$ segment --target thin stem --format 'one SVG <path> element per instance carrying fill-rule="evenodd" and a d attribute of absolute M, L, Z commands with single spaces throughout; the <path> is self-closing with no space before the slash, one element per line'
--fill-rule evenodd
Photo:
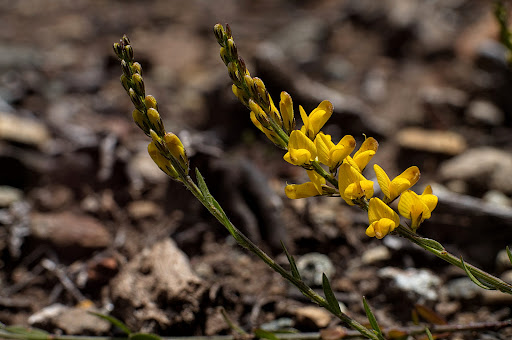
<path fill-rule="evenodd" d="M 447 251 L 443 246 L 441 250 L 433 248 L 430 240 L 417 235 L 404 226 L 400 225 L 395 229 L 399 235 L 407 239 L 451 264 L 464 270 L 464 266 L 460 259 Z M 474 276 L 484 281 L 493 287 L 505 293 L 512 294 L 512 285 L 468 263 L 464 262 L 466 266 Z"/>
<path fill-rule="evenodd" d="M 312 163 L 311 161 L 311 165 L 316 172 L 321 176 L 324 178 L 336 188 L 338 188 L 338 181 L 329 173 L 324 169 L 322 167 L 318 161 L 313 161 Z"/>

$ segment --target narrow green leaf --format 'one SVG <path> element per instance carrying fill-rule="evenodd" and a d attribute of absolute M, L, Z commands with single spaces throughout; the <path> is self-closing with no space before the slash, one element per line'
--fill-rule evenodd
<path fill-rule="evenodd" d="M 161 340 L 161 337 L 155 334 L 149 333 L 133 333 L 129 335 L 128 339 L 131 340 Z"/>
<path fill-rule="evenodd" d="M 512 263 L 512 253 L 509 247 L 507 245 L 506 250 L 507 254 L 510 262 Z"/>
<path fill-rule="evenodd" d="M 373 329 L 380 338 L 384 338 L 382 332 L 374 315 L 364 296 L 363 297 L 363 303 L 366 315 Z"/>
<path fill-rule="evenodd" d="M 275 340 L 279 340 L 279 338 L 272 332 L 261 329 L 258 329 L 254 330 L 254 335 L 258 338 L 262 339 Z"/>
<path fill-rule="evenodd" d="M 429 340 L 434 340 L 434 339 L 429 329 L 426 327 L 425 330 L 425 332 Z"/>
<path fill-rule="evenodd" d="M 469 268 L 468 268 L 463 260 L 462 256 L 461 255 L 460 260 L 461 262 L 464 270 L 469 278 L 478 286 L 483 289 L 489 290 L 493 290 L 496 289 L 491 286 L 487 285 L 486 285 L 478 280 L 471 272 Z"/>
<path fill-rule="evenodd" d="M 129 335 L 132 333 L 128 326 L 118 319 L 112 316 L 94 312 L 87 312 L 90 314 L 98 317 L 105 320 L 111 324 L 117 327 L 126 334 Z"/>
<path fill-rule="evenodd" d="M 334 292 L 333 292 L 328 279 L 324 272 L 322 275 L 322 284 L 323 290 L 325 294 L 326 299 L 330 307 L 332 308 L 336 315 L 340 315 L 341 314 L 341 310 L 339 304 L 339 303 L 335 297 Z"/>
<path fill-rule="evenodd" d="M 423 238 L 420 238 L 422 243 L 426 246 L 434 250 L 439 251 L 445 251 L 445 248 L 438 242 L 434 240 L 421 237 Z"/>
<path fill-rule="evenodd" d="M 198 184 L 198 186 L 205 199 L 206 199 L 208 203 L 211 203 L 212 200 L 212 196 L 205 182 L 204 178 L 201 174 L 198 168 L 195 169 L 196 173 L 196 176 Z"/>
<path fill-rule="evenodd" d="M 290 264 L 291 272 L 293 277 L 299 280 L 301 280 L 301 277 L 297 267 L 294 259 L 292 255 L 290 255 L 287 249 L 282 241 L 281 240 L 281 245 L 285 253 Z"/>
<path fill-rule="evenodd" d="M 32 328 L 20 326 L 6 326 L 2 328 L 8 332 L 14 334 L 24 335 L 24 336 L 32 338 L 45 339 L 49 338 L 49 333 L 41 329 L 36 328 Z"/>

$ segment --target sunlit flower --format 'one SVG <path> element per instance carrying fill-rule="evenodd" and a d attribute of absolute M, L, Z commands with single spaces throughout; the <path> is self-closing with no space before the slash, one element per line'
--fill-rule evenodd
<path fill-rule="evenodd" d="M 302 166 L 308 164 L 315 159 L 317 155 L 317 151 L 315 145 L 304 133 L 299 130 L 295 130 L 291 132 L 288 145 L 288 152 L 283 156 L 284 160 L 294 165 Z"/>
<path fill-rule="evenodd" d="M 403 172 L 392 180 L 390 180 L 388 176 L 385 172 L 379 165 L 375 164 L 374 166 L 374 170 L 376 174 L 377 180 L 382 191 L 385 196 L 384 202 L 389 203 L 398 197 L 403 192 L 411 187 L 416 184 L 420 177 L 420 172 L 418 167 L 414 166 L 410 167 Z"/>
<path fill-rule="evenodd" d="M 339 169 L 339 174 L 338 178 L 339 190 L 341 197 L 345 200 L 348 205 L 355 205 L 354 200 L 356 200 L 365 197 L 368 199 L 373 196 L 374 189 L 373 188 L 373 182 L 367 179 L 359 172 L 353 167 L 347 163 L 343 163 Z"/>
<path fill-rule="evenodd" d="M 339 143 L 335 145 L 331 140 L 331 136 L 327 135 L 320 131 L 315 138 L 315 145 L 317 149 L 318 157 L 319 161 L 324 164 L 328 166 L 330 171 L 333 172 L 338 168 L 346 157 L 354 150 L 355 146 L 355 140 L 351 135 L 347 135 L 342 138 Z"/>
<path fill-rule="evenodd" d="M 299 106 L 300 113 L 304 126 L 300 129 L 306 136 L 312 140 L 314 140 L 315 137 L 320 130 L 325 124 L 331 116 L 333 112 L 333 105 L 329 101 L 325 100 L 320 103 L 308 116 L 302 107 L 303 106 Z"/>
<path fill-rule="evenodd" d="M 357 152 L 352 157 L 348 156 L 346 159 L 347 162 L 357 170 L 362 173 L 362 172 L 375 154 L 377 150 L 379 145 L 377 141 L 372 137 L 367 137 Z"/>
<path fill-rule="evenodd" d="M 289 134 L 295 127 L 295 120 L 294 115 L 293 104 L 291 96 L 287 92 L 283 91 L 280 96 L 280 101 L 279 105 L 285 131 Z"/>
<path fill-rule="evenodd" d="M 438 200 L 437 196 L 433 195 L 431 186 L 427 186 L 421 196 L 412 191 L 408 190 L 402 193 L 398 206 L 398 210 L 401 215 L 411 220 L 411 228 L 414 232 L 424 220 L 431 217 L 431 213 L 435 208 L 437 206 Z"/>
<path fill-rule="evenodd" d="M 292 199 L 296 199 L 309 197 L 321 195 L 323 194 L 322 186 L 326 184 L 326 180 L 314 171 L 306 171 L 311 181 L 301 184 L 293 184 L 285 186 L 285 192 L 288 198 Z"/>
<path fill-rule="evenodd" d="M 388 205 L 378 198 L 375 197 L 370 199 L 368 210 L 369 223 L 370 223 L 369 227 L 366 230 L 366 235 L 370 237 L 376 237 L 379 239 L 381 239 L 389 233 L 393 231 L 400 223 L 400 219 L 397 213 L 392 209 Z"/>
<path fill-rule="evenodd" d="M 176 179 L 178 178 L 178 174 L 168 159 L 167 159 L 163 156 L 158 148 L 155 144 L 153 140 L 148 146 L 148 152 L 152 159 L 162 171 L 163 171 L 168 175 L 173 178 Z"/>

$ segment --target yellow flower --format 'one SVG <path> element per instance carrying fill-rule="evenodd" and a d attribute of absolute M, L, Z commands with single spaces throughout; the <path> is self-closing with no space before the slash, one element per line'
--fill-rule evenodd
<path fill-rule="evenodd" d="M 333 106 L 330 102 L 325 100 L 320 103 L 308 116 L 302 106 L 299 106 L 300 115 L 304 124 L 301 130 L 307 137 L 313 140 L 317 134 L 331 116 L 333 112 Z"/>
<path fill-rule="evenodd" d="M 267 136 L 267 138 L 271 140 L 274 144 L 279 145 L 279 138 L 277 134 L 273 131 L 263 126 L 260 122 L 256 117 L 256 115 L 252 110 L 250 113 L 250 118 L 253 124 L 261 131 Z"/>
<path fill-rule="evenodd" d="M 408 190 L 402 194 L 398 205 L 398 210 L 400 214 L 406 218 L 411 219 L 411 228 L 414 232 L 424 220 L 431 217 L 431 213 L 437 205 L 438 200 L 437 196 L 433 195 L 431 186 L 427 186 L 421 196 L 412 191 Z"/>
<path fill-rule="evenodd" d="M 375 154 L 377 150 L 379 145 L 377 141 L 372 137 L 370 137 L 365 139 L 365 140 L 359 149 L 354 155 L 353 157 L 348 156 L 346 159 L 347 162 L 361 173 Z"/>
<path fill-rule="evenodd" d="M 291 132 L 288 145 L 288 152 L 283 156 L 284 160 L 294 165 L 302 166 L 304 165 L 308 165 L 311 161 L 315 159 L 317 155 L 317 151 L 314 143 L 308 138 L 299 130 L 295 130 Z"/>
<path fill-rule="evenodd" d="M 366 235 L 370 237 L 376 237 L 379 239 L 381 239 L 389 233 L 393 231 L 400 223 L 400 219 L 397 213 L 392 209 L 388 205 L 378 198 L 371 198 L 369 203 L 368 214 L 370 226 L 366 230 Z"/>
<path fill-rule="evenodd" d="M 322 186 L 326 184 L 326 180 L 314 171 L 306 171 L 311 181 L 301 184 L 293 184 L 285 186 L 285 192 L 288 198 L 292 199 L 296 199 L 309 197 L 321 195 L 323 194 Z"/>
<path fill-rule="evenodd" d="M 153 140 L 148 146 L 148 152 L 152 159 L 158 166 L 161 170 L 171 177 L 175 179 L 178 179 L 178 174 L 168 159 L 165 158 L 155 144 Z"/>
<path fill-rule="evenodd" d="M 189 164 L 187 156 L 183 145 L 181 141 L 178 136 L 172 133 L 166 133 L 163 138 L 165 144 L 167 148 L 171 154 L 178 162 L 182 168 L 186 172 L 188 172 Z"/>
<path fill-rule="evenodd" d="M 279 106 L 282 117 L 284 128 L 287 134 L 290 134 L 295 127 L 295 120 L 294 115 L 292 98 L 287 92 L 283 91 L 280 96 L 280 101 Z"/>
<path fill-rule="evenodd" d="M 367 180 L 364 176 L 348 163 L 343 163 L 339 169 L 339 176 L 338 178 L 339 190 L 341 197 L 345 200 L 348 205 L 355 205 L 354 200 L 361 199 L 359 198 L 365 197 L 368 199 L 373 196 L 373 181 Z"/>
<path fill-rule="evenodd" d="M 333 172 L 338 168 L 346 157 L 354 150 L 355 146 L 355 140 L 351 135 L 347 135 L 342 138 L 339 143 L 335 145 L 331 140 L 331 135 L 326 135 L 322 132 L 319 132 L 315 139 L 315 145 L 317 149 L 318 157 L 319 161 L 324 164 L 328 166 L 330 171 Z"/>
<path fill-rule="evenodd" d="M 418 167 L 414 166 L 410 167 L 403 172 L 392 180 L 390 180 L 388 176 L 385 172 L 379 165 L 375 164 L 374 169 L 380 187 L 385 196 L 384 201 L 386 203 L 390 203 L 406 190 L 416 184 L 420 177 L 420 172 Z"/>

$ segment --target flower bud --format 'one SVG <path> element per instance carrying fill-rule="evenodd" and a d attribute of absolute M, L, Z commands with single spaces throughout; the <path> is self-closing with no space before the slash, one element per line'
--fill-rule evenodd
<path fill-rule="evenodd" d="M 116 55 L 119 59 L 122 59 L 123 57 L 123 49 L 121 44 L 119 43 L 114 43 L 113 45 L 113 49 Z"/>
<path fill-rule="evenodd" d="M 136 108 L 142 111 L 144 110 L 144 104 L 140 96 L 135 92 L 133 88 L 128 89 L 128 93 L 132 102 Z"/>
<path fill-rule="evenodd" d="M 124 74 L 129 78 L 131 78 L 132 74 L 132 73 L 131 69 L 129 65 L 125 60 L 121 60 L 121 66 L 123 74 Z"/>
<path fill-rule="evenodd" d="M 124 46 L 124 55 L 128 61 L 132 61 L 134 56 L 133 49 L 131 45 L 128 45 Z"/>
<path fill-rule="evenodd" d="M 132 77 L 133 88 L 138 95 L 142 97 L 146 96 L 145 95 L 145 87 L 143 79 L 141 75 L 137 73 L 135 73 Z"/>
<path fill-rule="evenodd" d="M 145 98 L 145 104 L 147 109 L 152 108 L 153 108 L 158 111 L 158 107 L 156 99 L 151 95 L 147 95 Z"/>
<path fill-rule="evenodd" d="M 139 62 L 135 62 L 133 63 L 132 64 L 131 69 L 133 73 L 137 73 L 142 76 L 142 67 L 140 63 Z"/>
<path fill-rule="evenodd" d="M 221 24 L 217 23 L 214 27 L 214 34 L 216 38 L 219 45 L 224 46 L 224 42 L 225 32 L 223 27 Z"/>
<path fill-rule="evenodd" d="M 295 127 L 295 120 L 294 115 L 292 98 L 287 92 L 283 91 L 280 96 L 280 101 L 279 105 L 285 131 L 289 134 Z"/>
<path fill-rule="evenodd" d="M 147 115 L 150 122 L 157 135 L 161 136 L 165 133 L 162 121 L 160 116 L 157 110 L 153 108 L 149 108 L 148 110 L 147 108 Z"/>
<path fill-rule="evenodd" d="M 125 74 L 122 74 L 120 78 L 120 81 L 122 85 L 125 90 L 125 91 L 129 92 L 129 90 L 132 86 L 131 82 Z"/>
<path fill-rule="evenodd" d="M 150 156 L 155 163 L 161 170 L 172 178 L 178 180 L 179 180 L 179 176 L 177 172 L 172 165 L 169 160 L 164 157 L 161 153 L 157 146 L 152 141 L 148 146 L 148 152 Z"/>
<path fill-rule="evenodd" d="M 189 164 L 187 156 L 183 145 L 180 139 L 175 134 L 171 133 L 166 133 L 163 138 L 165 144 L 167 148 L 173 157 L 177 160 L 184 171 L 188 173 Z"/>

